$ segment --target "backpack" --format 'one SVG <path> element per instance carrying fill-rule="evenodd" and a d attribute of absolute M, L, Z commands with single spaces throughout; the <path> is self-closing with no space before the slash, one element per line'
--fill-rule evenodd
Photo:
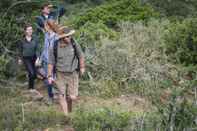
<path fill-rule="evenodd" d="M 78 64 L 77 69 L 76 69 L 78 73 L 80 70 L 79 56 L 77 52 L 77 50 L 76 43 L 74 39 L 72 37 L 71 39 L 71 43 L 74 50 L 74 57 L 72 61 L 73 64 L 75 58 L 77 58 Z M 58 47 L 58 41 L 56 41 L 53 48 L 54 57 L 55 57 L 54 71 L 56 72 L 56 65 L 57 61 Z"/>

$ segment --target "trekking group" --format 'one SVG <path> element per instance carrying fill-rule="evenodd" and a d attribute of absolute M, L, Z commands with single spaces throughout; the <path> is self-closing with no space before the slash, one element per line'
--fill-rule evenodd
<path fill-rule="evenodd" d="M 35 88 L 35 80 L 39 75 L 44 83 L 45 87 L 47 87 L 48 97 L 48 102 L 52 104 L 54 100 L 54 86 L 58 92 L 58 100 L 61 107 L 65 115 L 72 111 L 72 105 L 73 101 L 77 100 L 78 94 L 79 76 L 84 74 L 85 70 L 85 62 L 84 55 L 80 46 L 73 37 L 75 30 L 64 26 L 60 25 L 58 21 L 60 17 L 64 15 L 65 10 L 62 6 L 57 7 L 52 12 L 53 5 L 49 4 L 44 4 L 41 8 L 41 15 L 37 17 L 35 22 L 34 22 L 36 26 L 36 30 L 34 32 L 32 24 L 26 24 L 24 28 L 24 35 L 18 44 L 19 44 L 19 58 L 18 62 L 23 63 L 28 74 L 28 86 L 30 92 L 35 92 L 39 93 Z M 43 45 L 38 36 L 41 34 L 44 34 L 44 40 Z M 40 51 L 41 44 L 43 47 Z"/>

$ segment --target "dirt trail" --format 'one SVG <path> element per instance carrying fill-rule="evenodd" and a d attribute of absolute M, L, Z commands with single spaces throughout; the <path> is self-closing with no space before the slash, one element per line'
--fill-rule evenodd
<path fill-rule="evenodd" d="M 132 112 L 137 113 L 142 113 L 151 109 L 151 104 L 146 99 L 136 95 L 131 94 L 129 95 L 123 95 L 119 97 L 109 98 L 106 99 L 102 98 L 95 97 L 89 96 L 80 96 L 78 100 L 74 103 L 74 110 L 78 108 L 83 108 L 88 110 L 91 109 L 96 109 L 106 107 L 106 108 L 119 109 L 122 111 Z M 47 94 L 47 90 L 46 88 L 41 81 L 39 81 L 36 86 L 36 89 L 45 97 L 42 99 L 36 99 L 26 90 L 22 91 L 22 95 L 26 98 L 27 98 L 29 102 L 25 104 L 28 111 L 28 107 L 31 111 L 33 109 L 43 111 L 48 110 L 49 106 L 49 105 L 46 104 L 45 101 L 48 97 Z M 66 129 L 60 129 L 46 128 L 45 131 L 55 131 L 53 130 L 60 131 L 75 131 L 71 129 L 73 128 L 67 127 L 64 128 Z M 50 108 L 55 108 L 53 109 L 61 112 L 61 109 L 58 103 L 57 99 L 54 101 L 56 102 L 51 105 L 50 104 Z"/>

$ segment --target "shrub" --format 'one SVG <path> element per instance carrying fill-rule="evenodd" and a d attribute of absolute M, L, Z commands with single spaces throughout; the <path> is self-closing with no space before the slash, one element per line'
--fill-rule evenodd
<path fill-rule="evenodd" d="M 139 1 L 137 0 L 122 0 L 120 1 L 116 1 L 110 2 L 107 4 L 102 5 L 97 7 L 93 9 L 88 10 L 85 14 L 83 14 L 80 16 L 76 17 L 76 18 L 74 21 L 75 26 L 78 28 L 82 26 L 86 23 L 88 22 L 97 23 L 98 21 L 102 21 L 101 22 L 109 27 L 113 27 L 117 25 L 118 22 L 123 21 L 129 21 L 146 20 L 151 17 L 157 16 L 156 15 L 156 14 L 150 7 L 146 6 L 141 6 Z"/>
<path fill-rule="evenodd" d="M 76 35 L 77 35 L 78 41 L 80 41 L 80 43 L 85 49 L 86 47 L 86 51 L 90 51 L 92 49 L 99 48 L 101 45 L 100 40 L 104 38 L 113 39 L 114 39 L 118 37 L 118 33 L 113 30 L 109 28 L 101 22 L 97 21 L 99 22 L 95 23 L 88 22 L 80 28 Z"/>
<path fill-rule="evenodd" d="M 156 91 L 152 95 L 152 100 L 154 104 L 157 108 L 158 112 L 158 114 L 161 118 L 160 117 L 161 123 L 161 128 L 167 130 L 175 130 L 175 131 L 192 129 L 192 128 L 196 126 L 195 120 L 196 122 L 197 107 L 194 100 L 190 98 L 189 99 L 188 91 L 188 87 L 184 87 L 184 85 L 182 88 L 176 87 L 177 88 L 172 88 L 167 91 L 166 90 Z"/>
<path fill-rule="evenodd" d="M 124 131 L 129 124 L 132 113 L 126 112 L 119 112 L 109 109 L 105 108 L 101 108 L 93 111 L 85 111 L 81 109 L 78 110 L 74 115 L 73 113 L 72 120 L 73 126 L 75 127 L 76 131 L 102 131 L 107 131 L 111 130 Z"/>
<path fill-rule="evenodd" d="M 187 66 L 190 65 L 196 65 L 197 61 L 197 51 L 196 53 L 197 47 L 197 19 L 193 18 L 195 19 L 187 19 L 182 22 L 178 22 L 174 23 L 171 24 L 166 31 L 165 39 L 166 47 L 166 54 L 171 57 L 171 60 L 176 63 L 178 64 L 180 63 Z"/>
<path fill-rule="evenodd" d="M 121 32 L 120 34 L 120 38 L 118 41 L 114 41 L 107 39 L 103 39 L 101 42 L 101 47 L 96 49 L 96 55 L 92 58 L 90 63 L 87 66 L 89 71 L 91 71 L 88 75 L 91 80 L 89 84 L 92 83 L 91 89 L 97 90 L 98 89 L 103 89 L 103 91 L 97 91 L 100 92 L 108 92 L 107 87 L 101 86 L 101 83 L 104 85 L 108 85 L 111 80 L 117 84 L 113 84 L 110 82 L 116 88 L 110 88 L 113 93 L 117 95 L 115 89 L 119 90 L 117 92 L 126 92 L 135 91 L 143 93 L 147 93 L 150 89 L 159 88 L 167 88 L 172 83 L 174 79 L 176 80 L 178 76 L 178 73 L 172 64 L 168 63 L 166 55 L 165 56 L 163 45 L 164 45 L 164 41 L 162 36 L 166 27 L 170 23 L 167 21 L 150 20 L 146 25 L 141 22 L 135 23 L 125 22 L 120 25 Z M 98 84 L 97 82 L 101 82 Z"/>
<path fill-rule="evenodd" d="M 16 70 L 17 66 L 14 66 L 12 65 L 16 64 L 14 59 L 7 55 L 1 55 L 0 58 L 0 79 L 5 79 L 13 77 L 16 73 Z"/>
<path fill-rule="evenodd" d="M 167 0 L 169 1 L 163 0 L 140 0 L 146 3 L 149 3 L 157 10 L 162 14 L 166 16 L 172 16 L 183 17 L 181 18 L 187 17 L 196 16 L 197 5 L 196 1 L 192 0 Z"/>

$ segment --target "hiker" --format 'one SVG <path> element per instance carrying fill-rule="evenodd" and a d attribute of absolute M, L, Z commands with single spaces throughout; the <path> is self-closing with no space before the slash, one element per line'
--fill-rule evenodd
<path fill-rule="evenodd" d="M 41 15 L 37 17 L 36 18 L 37 33 L 40 32 L 45 32 L 44 29 L 44 25 L 46 21 L 47 20 L 51 19 L 57 22 L 58 22 L 59 17 L 62 17 L 64 15 L 65 11 L 65 9 L 61 6 L 59 6 L 55 9 L 57 10 L 51 11 L 52 6 L 53 8 L 54 6 L 48 3 L 47 3 L 45 4 L 41 7 Z"/>
<path fill-rule="evenodd" d="M 48 67 L 48 79 L 49 83 L 55 82 L 54 83 L 56 84 L 59 91 L 59 102 L 62 108 L 65 115 L 72 111 L 72 102 L 76 100 L 78 95 L 79 74 L 84 74 L 85 70 L 85 61 L 83 53 L 81 48 L 79 44 L 76 43 L 72 37 L 72 36 L 75 32 L 76 31 L 68 28 L 64 28 L 64 34 L 60 35 L 60 39 L 56 45 L 54 45 L 54 48 L 50 48 L 49 50 Z M 55 67 L 57 76 L 55 81 L 52 76 L 53 68 L 54 67 Z"/>
<path fill-rule="evenodd" d="M 48 56 L 49 48 L 53 48 L 54 44 L 59 38 L 58 34 L 56 33 L 59 27 L 55 22 L 55 21 L 50 19 L 48 20 L 44 23 L 45 34 L 44 47 L 40 57 L 41 65 L 42 69 L 43 69 L 42 73 L 41 72 L 41 68 L 38 72 L 40 73 L 38 74 L 42 74 L 43 79 L 46 87 L 48 88 L 48 101 L 47 101 L 49 105 L 53 103 L 54 94 L 53 93 L 53 86 L 52 84 L 48 82 L 47 76 L 48 72 Z M 54 73 L 52 73 L 52 77 L 54 78 L 55 77 Z"/>
<path fill-rule="evenodd" d="M 37 34 L 37 36 L 39 32 L 45 33 L 44 34 L 44 47 L 42 52 L 41 57 L 39 60 L 41 64 L 42 68 L 39 68 L 38 73 L 39 71 L 39 75 L 41 75 L 44 81 L 45 85 L 48 89 L 48 104 L 52 104 L 53 100 L 53 96 L 52 84 L 49 84 L 47 78 L 47 74 L 48 52 L 48 48 L 50 44 L 52 46 L 55 41 L 56 37 L 57 37 L 55 34 L 53 28 L 52 30 L 52 25 L 50 26 L 47 21 L 51 21 L 52 20 L 58 22 L 59 17 L 61 17 L 64 15 L 65 11 L 65 9 L 61 6 L 57 7 L 56 10 L 52 11 L 51 12 L 51 8 L 54 6 L 46 2 L 41 8 L 41 15 L 37 17 L 36 18 Z"/>
<path fill-rule="evenodd" d="M 26 24 L 24 28 L 24 38 L 22 38 L 18 44 L 19 48 L 19 58 L 18 63 L 21 64 L 23 60 L 23 62 L 28 73 L 28 85 L 31 92 L 35 92 L 36 91 L 34 86 L 36 77 L 36 71 L 35 64 L 37 57 L 39 53 L 38 48 L 38 39 L 34 36 L 33 35 L 33 28 L 31 24 Z"/>

